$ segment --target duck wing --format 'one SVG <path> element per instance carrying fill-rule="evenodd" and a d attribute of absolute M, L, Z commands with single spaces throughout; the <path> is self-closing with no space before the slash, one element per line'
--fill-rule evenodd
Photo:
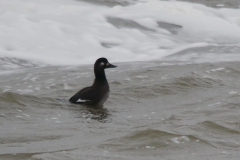
<path fill-rule="evenodd" d="M 87 87 L 83 89 L 78 92 L 68 100 L 72 103 L 83 104 L 93 105 L 98 103 L 103 97 L 105 95 L 100 92 L 103 91 L 105 94 L 105 89 L 107 92 L 107 87 L 106 90 L 104 86 L 103 90 L 100 90 L 98 88 L 92 87 Z"/>
<path fill-rule="evenodd" d="M 84 88 L 78 92 L 69 99 L 69 102 L 74 103 L 79 103 L 81 104 L 86 103 L 86 102 L 91 100 L 92 99 L 88 96 L 87 96 L 90 91 L 91 91 L 91 87 L 87 87 L 85 88 Z"/>

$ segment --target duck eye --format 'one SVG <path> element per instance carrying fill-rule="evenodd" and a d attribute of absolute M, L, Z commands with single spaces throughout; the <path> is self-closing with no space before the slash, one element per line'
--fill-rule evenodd
<path fill-rule="evenodd" d="M 106 66 L 109 66 L 109 63 L 107 63 Z"/>
<path fill-rule="evenodd" d="M 104 64 L 104 62 L 102 62 L 99 64 L 103 66 Z"/>

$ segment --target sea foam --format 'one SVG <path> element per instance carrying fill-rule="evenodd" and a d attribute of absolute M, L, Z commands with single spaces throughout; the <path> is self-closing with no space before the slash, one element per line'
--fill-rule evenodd
<path fill-rule="evenodd" d="M 81 1 L 67 0 L 53 0 L 49 1 L 45 0 L 38 1 L 24 0 L 1 0 L 0 5 L 0 57 L 21 59 L 33 62 L 54 65 L 73 65 L 93 63 L 98 57 L 106 57 L 113 62 L 160 60 L 165 57 L 179 52 L 189 48 L 213 45 L 233 45 L 239 47 L 240 35 L 240 10 L 234 9 L 216 9 L 207 7 L 203 5 L 190 3 L 173 1 L 143 0 L 127 6 L 116 6 L 110 7 Z M 232 60 L 223 56 L 222 60 L 226 59 Z M 215 59 L 210 56 L 206 58 Z M 236 56 L 234 56 L 233 60 L 236 60 Z M 214 53 L 213 56 L 219 56 Z"/>

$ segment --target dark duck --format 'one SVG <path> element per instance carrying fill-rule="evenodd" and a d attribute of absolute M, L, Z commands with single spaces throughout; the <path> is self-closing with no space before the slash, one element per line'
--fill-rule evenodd
<path fill-rule="evenodd" d="M 99 107 L 103 107 L 104 102 L 106 101 L 109 96 L 109 91 L 110 93 L 109 86 L 108 81 L 107 81 L 104 69 L 110 68 L 114 68 L 118 67 L 111 64 L 110 64 L 106 58 L 101 58 L 97 59 L 94 65 L 95 80 L 92 86 L 84 88 L 78 92 L 69 99 L 69 102 L 79 104 L 83 104 L 91 106 Z"/>

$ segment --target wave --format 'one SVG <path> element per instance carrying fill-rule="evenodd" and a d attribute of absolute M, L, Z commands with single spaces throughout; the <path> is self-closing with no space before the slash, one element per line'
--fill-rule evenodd
<path fill-rule="evenodd" d="M 220 134 L 230 135 L 237 134 L 237 135 L 240 134 L 240 131 L 239 130 L 231 129 L 230 126 L 224 126 L 224 124 L 219 124 L 215 122 L 209 121 L 206 121 L 199 123 L 197 126 L 202 128 L 203 126 L 204 130 L 207 130 L 205 131 L 210 132 Z"/>
<path fill-rule="evenodd" d="M 135 98 L 143 98 L 145 99 L 152 98 L 165 95 L 172 95 L 176 94 L 189 92 L 193 90 L 199 89 L 210 88 L 214 86 L 222 84 L 221 80 L 216 79 L 207 77 L 202 77 L 198 75 L 187 75 L 183 77 L 178 77 L 169 79 L 165 81 L 158 81 L 161 79 L 155 79 L 155 81 L 151 81 L 148 76 L 144 81 L 140 80 L 136 81 L 139 83 L 132 83 L 128 84 L 124 83 L 124 85 L 115 84 L 117 83 L 115 82 L 110 82 L 110 84 L 114 85 L 114 89 L 113 93 L 111 97 L 114 101 L 118 101 L 118 99 L 123 99 L 133 101 L 131 100 L 135 101 Z M 121 84 L 121 82 L 117 82 L 119 83 Z"/>
<path fill-rule="evenodd" d="M 49 98 L 50 97 L 38 96 L 26 94 L 20 94 L 12 92 L 2 92 L 0 95 L 1 108 L 4 108 L 4 110 L 20 108 L 31 108 L 39 106 L 43 105 L 41 106 L 43 107 L 44 105 L 48 106 L 52 106 L 49 108 L 55 108 L 60 107 L 60 106 L 62 102 L 59 101 L 53 97 Z"/>
<path fill-rule="evenodd" d="M 184 144 L 186 146 L 192 145 L 209 146 L 208 142 L 205 142 L 205 140 L 200 139 L 192 135 L 183 135 L 159 130 L 151 129 L 145 129 L 147 130 L 138 131 L 126 136 L 109 140 L 103 145 L 100 145 L 100 147 L 104 147 L 111 148 L 115 149 L 119 151 L 136 151 L 145 149 L 159 149 L 159 148 L 164 150 L 168 148 L 171 148 L 171 150 L 180 149 L 184 148 Z"/>
<path fill-rule="evenodd" d="M 213 146 L 217 148 L 229 148 L 227 149 L 234 148 L 239 148 L 240 146 L 236 141 L 229 137 L 239 137 L 240 131 L 234 127 L 238 125 L 232 126 L 228 125 L 225 123 L 216 122 L 212 121 L 206 121 L 208 120 L 201 122 L 193 126 L 191 126 L 191 129 L 195 130 L 200 137 L 204 137 L 205 141 L 206 141 Z"/>
<path fill-rule="evenodd" d="M 3 57 L 5 58 L 0 58 L 0 70 L 8 70 L 25 69 L 38 67 L 47 66 L 40 63 L 32 61 L 25 60 L 23 59 L 15 58 L 7 57 Z M 3 71 L 2 73 L 4 73 Z"/>
<path fill-rule="evenodd" d="M 235 9 L 217 9 L 211 8 L 198 4 L 174 1 L 145 0 L 141 1 L 98 1 L 92 0 L 92 3 L 87 3 L 83 1 L 70 1 L 66 4 L 64 0 L 45 2 L 35 2 L 30 4 L 27 2 L 20 2 L 16 0 L 10 1 L 4 0 L 1 4 L 1 27 L 0 36 L 1 40 L 0 51 L 0 58 L 19 59 L 17 63 L 10 63 L 10 67 L 3 64 L 3 68 L 9 67 L 14 68 L 19 67 L 18 63 L 26 65 L 30 62 L 38 62 L 43 64 L 58 65 L 74 65 L 94 63 L 95 60 L 100 57 L 106 57 L 110 60 L 116 62 L 160 60 L 165 57 L 185 50 L 191 48 L 195 48 L 200 46 L 225 45 L 230 44 L 239 48 L 240 33 L 238 16 L 240 11 Z M 210 56 L 203 56 L 199 53 L 197 57 L 203 62 L 208 60 Z M 236 57 L 232 58 L 228 55 L 228 60 L 232 60 L 236 61 Z M 106 6 L 95 4 L 99 2 L 103 4 L 111 4 Z M 219 60 L 210 57 L 212 62 Z M 217 53 L 212 56 L 216 58 L 219 54 Z M 223 55 L 221 61 L 225 59 Z M 186 55 L 188 58 L 192 55 Z M 11 7 L 11 11 L 7 10 Z M 223 54 L 227 57 L 227 53 Z"/>

